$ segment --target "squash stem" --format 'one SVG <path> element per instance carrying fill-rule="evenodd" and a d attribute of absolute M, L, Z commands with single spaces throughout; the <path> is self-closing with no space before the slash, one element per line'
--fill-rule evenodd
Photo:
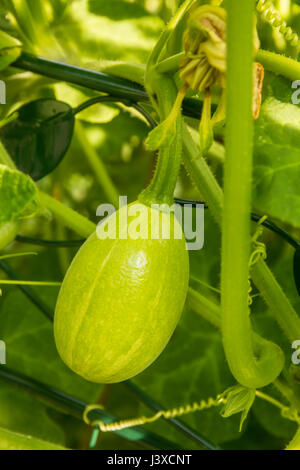
<path fill-rule="evenodd" d="M 174 124 L 169 132 L 175 134 L 170 136 L 170 142 L 160 148 L 158 158 L 157 166 L 152 180 L 149 186 L 139 195 L 139 201 L 146 205 L 150 205 L 154 203 L 173 205 L 174 192 L 180 168 L 182 153 L 182 124 L 181 105 L 186 91 L 185 87 L 177 93 L 177 89 L 173 81 L 170 77 L 162 75 L 157 75 L 155 80 L 152 81 L 152 85 L 156 92 L 161 121 L 168 119 L 172 120 Z"/>

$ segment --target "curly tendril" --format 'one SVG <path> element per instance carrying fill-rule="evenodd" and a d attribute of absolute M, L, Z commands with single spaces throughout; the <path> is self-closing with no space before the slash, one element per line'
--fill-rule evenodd
<path fill-rule="evenodd" d="M 169 419 L 183 416 L 192 413 L 209 409 L 213 407 L 218 407 L 227 402 L 226 392 L 218 395 L 216 398 L 211 397 L 206 400 L 204 400 L 169 410 L 163 410 L 159 411 L 154 415 L 150 417 L 141 416 L 135 419 L 130 419 L 112 423 L 105 424 L 100 420 L 90 421 L 88 415 L 92 411 L 96 409 L 104 409 L 98 405 L 90 405 L 84 410 L 83 419 L 86 424 L 93 426 L 98 426 L 102 432 L 113 432 L 118 431 L 136 426 L 141 426 L 155 422 L 162 418 Z"/>
<path fill-rule="evenodd" d="M 105 423 L 101 420 L 91 420 L 89 416 L 90 413 L 96 410 L 104 411 L 103 406 L 98 404 L 91 404 L 86 407 L 83 413 L 83 421 L 88 425 L 94 427 L 98 427 L 103 433 L 120 431 L 126 429 L 138 426 L 142 426 L 148 424 L 156 422 L 162 418 L 169 419 L 180 417 L 213 408 L 217 408 L 227 403 L 230 397 L 230 393 L 232 389 L 228 389 L 215 397 L 210 397 L 191 404 L 179 406 L 179 407 L 167 410 L 161 410 L 149 417 L 143 416 L 132 419 L 129 419 L 118 421 L 111 423 Z M 279 408 L 283 417 L 289 420 L 300 424 L 300 417 L 298 411 L 290 407 L 282 405 L 281 403 L 271 397 L 256 389 L 255 395 Z"/>
<path fill-rule="evenodd" d="M 249 260 L 249 272 L 257 262 L 261 259 L 266 260 L 267 256 L 266 245 L 262 242 L 259 241 L 259 239 L 263 233 L 263 228 L 262 224 L 267 220 L 267 216 L 263 216 L 258 222 L 258 226 L 256 231 L 252 238 L 252 242 L 254 247 L 254 249 L 251 254 Z M 248 295 L 248 305 L 251 306 L 253 302 L 252 293 L 253 289 L 250 275 L 248 281 L 249 286 Z"/>
<path fill-rule="evenodd" d="M 264 20 L 274 28 L 277 28 L 284 37 L 286 41 L 290 43 L 293 47 L 300 47 L 300 40 L 298 35 L 293 31 L 291 27 L 288 26 L 274 6 L 273 2 L 269 0 L 259 0 L 256 7 L 257 11 L 262 14 L 262 19 Z"/>

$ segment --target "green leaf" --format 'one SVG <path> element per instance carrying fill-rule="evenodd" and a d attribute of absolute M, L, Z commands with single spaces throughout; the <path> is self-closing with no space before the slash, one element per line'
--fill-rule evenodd
<path fill-rule="evenodd" d="M 120 1 L 118 7 L 115 2 L 101 2 L 95 1 L 90 4 L 85 0 L 78 0 L 74 2 L 70 2 L 64 16 L 64 21 L 58 23 L 56 31 L 62 42 L 74 59 L 78 65 L 92 61 L 98 61 L 103 59 L 112 60 L 119 60 L 137 63 L 146 63 L 149 54 L 164 26 L 164 22 L 157 16 L 140 8 L 141 14 L 137 14 L 137 5 L 127 1 Z"/>
<path fill-rule="evenodd" d="M 33 201 L 37 193 L 37 188 L 31 178 L 16 170 L 8 169 L 6 166 L 0 165 L 0 225 L 12 221 L 24 212 Z"/>
<path fill-rule="evenodd" d="M 248 389 L 242 386 L 238 385 L 230 390 L 227 397 L 227 402 L 224 407 L 221 413 L 224 418 L 227 418 L 235 414 L 242 413 L 240 425 L 240 432 L 254 402 L 255 398 L 255 389 Z"/>
<path fill-rule="evenodd" d="M 267 98 L 262 107 L 260 117 L 256 124 L 256 129 L 254 143 L 254 164 L 253 191 L 254 205 L 258 211 L 300 228 L 300 200 L 299 189 L 300 167 L 300 109 L 291 104 L 283 103 L 273 98 Z"/>
<path fill-rule="evenodd" d="M 88 0 L 88 5 L 90 12 L 98 15 L 107 17 L 114 20 L 125 20 L 131 18 L 138 18 L 148 16 L 148 14 L 142 6 L 127 0 Z"/>
<path fill-rule="evenodd" d="M 18 371 L 41 382 L 59 389 L 60 390 L 75 396 L 80 399 L 90 402 L 96 400 L 99 395 L 101 387 L 90 383 L 82 379 L 67 368 L 61 360 L 56 349 L 53 334 L 53 326 L 43 315 L 21 292 L 14 290 L 7 295 L 2 303 L 0 313 L 0 336 L 6 345 L 6 359 L 7 365 L 10 369 Z M 53 288 L 47 288 L 47 293 L 48 303 L 55 301 L 57 294 L 57 289 Z"/>
<path fill-rule="evenodd" d="M 7 67 L 17 59 L 21 53 L 21 43 L 16 39 L 10 36 L 4 32 L 0 30 L 0 71 L 4 70 Z"/>
<path fill-rule="evenodd" d="M 297 424 L 283 417 L 282 416 L 279 409 L 275 409 L 273 405 L 259 399 L 257 399 L 254 404 L 252 410 L 256 418 L 265 431 L 269 433 L 274 437 L 287 440 L 291 439 L 297 427 Z M 282 401 L 282 396 L 274 390 L 274 387 L 270 387 L 270 393 L 281 401 Z"/>
<path fill-rule="evenodd" d="M 73 135 L 74 125 L 74 119 L 73 110 L 68 104 L 54 100 L 48 99 L 39 99 L 23 106 L 17 110 L 19 117 L 0 129 L 0 138 L 6 149 L 18 168 L 25 173 L 30 175 L 36 181 L 41 179 L 53 171 L 60 163 L 68 149 Z"/>
<path fill-rule="evenodd" d="M 272 97 L 282 102 L 291 104 L 293 99 L 293 94 L 298 91 L 293 88 L 290 80 L 280 75 L 276 75 L 273 73 L 265 70 L 265 74 L 263 90 L 263 100 L 267 99 L 268 97 Z"/>
<path fill-rule="evenodd" d="M 30 436 L 20 434 L 12 432 L 2 428 L 0 428 L 0 449 L 3 450 L 67 450 L 60 446 L 34 438 Z"/>
<path fill-rule="evenodd" d="M 300 450 L 300 428 L 298 425 L 298 429 L 292 440 L 287 447 L 286 450 Z"/>

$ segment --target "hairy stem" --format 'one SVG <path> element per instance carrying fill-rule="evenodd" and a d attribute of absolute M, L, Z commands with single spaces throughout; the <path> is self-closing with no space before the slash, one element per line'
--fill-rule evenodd
<path fill-rule="evenodd" d="M 277 282 L 273 274 L 269 269 L 264 261 L 261 258 L 257 263 L 251 273 L 251 276 L 255 284 L 257 285 L 265 301 L 266 301 L 278 323 L 287 336 L 291 343 L 300 338 L 300 318 L 297 314 L 280 286 Z"/>
<path fill-rule="evenodd" d="M 191 135 L 187 127 L 188 126 L 184 126 L 183 138 L 184 144 L 184 149 L 183 158 L 184 164 L 193 182 L 208 204 L 216 222 L 221 226 L 224 201 L 223 193 L 221 188 L 215 178 L 205 159 L 201 157 L 200 151 L 198 145 L 191 139 Z M 277 321 L 282 327 L 287 337 L 290 337 L 290 332 L 294 330 L 298 331 L 299 317 L 271 271 L 263 260 L 262 260 L 260 265 L 254 265 L 251 272 L 253 278 L 257 287 L 262 293 L 263 297 Z M 285 304 L 285 310 L 279 309 L 278 302 L 274 300 L 273 293 L 276 292 L 275 299 L 280 298 L 279 306 Z M 262 277 L 262 270 L 265 272 Z M 268 294 L 272 292 L 272 295 Z"/>
<path fill-rule="evenodd" d="M 263 50 L 259 50 L 257 55 L 256 60 L 263 65 L 266 70 L 279 74 L 283 76 L 292 80 L 299 80 L 300 74 L 300 63 L 295 60 L 285 56 L 276 53 Z"/>
<path fill-rule="evenodd" d="M 199 146 L 194 141 L 187 126 L 183 124 L 183 146 L 184 144 L 183 161 L 186 169 L 196 187 L 206 200 L 215 219 L 220 226 L 222 222 L 222 216 L 224 201 L 223 192 L 211 170 L 206 161 L 200 153 Z"/>
<path fill-rule="evenodd" d="M 234 0 L 228 0 L 227 98 L 226 154 L 225 169 L 222 253 L 221 297 L 222 313 L 222 330 L 224 349 L 231 371 L 237 380 L 243 385 L 250 388 L 258 388 L 263 387 L 274 381 L 283 368 L 283 355 L 277 346 L 263 341 L 259 347 L 254 350 L 252 329 L 249 315 L 248 298 L 249 260 L 251 244 L 250 218 L 251 204 L 252 160 L 253 136 L 252 104 L 253 96 L 253 42 L 254 0 L 245 0 L 241 3 Z"/>
<path fill-rule="evenodd" d="M 174 116 L 174 122 L 176 130 L 172 140 L 161 147 L 159 151 L 157 166 L 152 180 L 149 186 L 139 195 L 139 200 L 146 205 L 150 205 L 153 203 L 173 205 L 174 192 L 180 168 L 182 152 L 182 118 L 180 110 L 178 116 Z M 173 114 L 174 110 L 174 106 L 181 97 L 182 92 L 177 93 L 177 89 L 172 79 L 167 76 L 161 75 L 157 75 L 151 82 L 151 86 L 156 93 L 158 105 L 161 121 L 163 121 Z"/>

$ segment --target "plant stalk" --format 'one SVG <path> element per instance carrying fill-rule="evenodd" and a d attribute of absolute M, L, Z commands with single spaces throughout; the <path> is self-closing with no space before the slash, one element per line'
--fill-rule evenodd
<path fill-rule="evenodd" d="M 38 196 L 39 202 L 51 212 L 56 218 L 59 221 L 65 226 L 73 230 L 79 235 L 87 239 L 96 229 L 96 225 L 92 222 L 72 209 L 66 206 L 47 194 L 39 190 Z"/>
<path fill-rule="evenodd" d="M 261 388 L 274 381 L 283 369 L 284 357 L 277 345 L 262 341 L 259 348 L 254 352 L 253 336 L 249 314 L 248 300 L 249 282 L 249 262 L 251 243 L 250 218 L 251 210 L 252 161 L 253 143 L 253 128 L 252 111 L 253 89 L 253 27 L 255 0 L 238 1 L 228 0 L 227 5 L 228 18 L 227 29 L 227 106 L 225 180 L 224 185 L 224 205 L 222 225 L 222 268 L 221 281 L 222 333 L 225 352 L 231 371 L 239 383 L 249 388 Z"/>

